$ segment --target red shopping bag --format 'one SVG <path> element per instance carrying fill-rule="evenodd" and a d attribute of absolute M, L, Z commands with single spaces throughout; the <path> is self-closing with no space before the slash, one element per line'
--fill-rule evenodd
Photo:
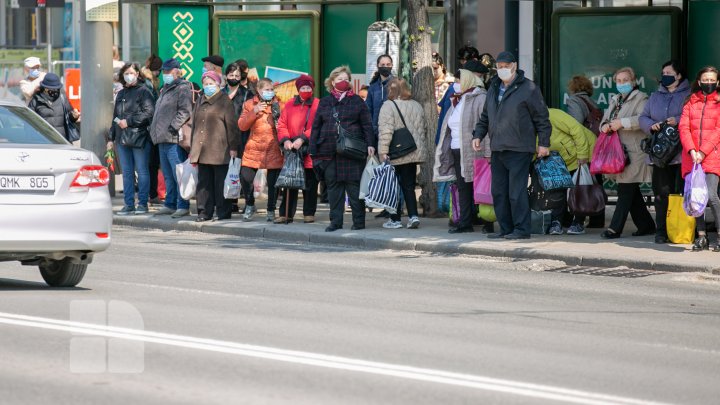
<path fill-rule="evenodd" d="M 491 172 L 490 165 L 486 159 L 476 159 L 474 162 L 474 175 L 473 179 L 474 201 L 477 204 L 493 205 L 493 201 L 491 191 Z"/>
<path fill-rule="evenodd" d="M 615 174 L 620 173 L 624 170 L 625 164 L 625 156 L 623 147 L 617 132 L 607 133 L 601 132 L 598 138 L 593 151 L 590 167 L 591 174 Z"/>

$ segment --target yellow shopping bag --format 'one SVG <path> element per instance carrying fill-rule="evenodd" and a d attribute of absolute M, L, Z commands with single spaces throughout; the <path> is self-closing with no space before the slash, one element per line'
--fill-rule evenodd
<path fill-rule="evenodd" d="M 683 207 L 683 196 L 678 194 L 669 194 L 668 209 L 666 219 L 667 232 L 669 240 L 673 243 L 680 244 L 689 244 L 693 242 L 695 233 L 696 220 L 694 217 L 687 215 Z"/>

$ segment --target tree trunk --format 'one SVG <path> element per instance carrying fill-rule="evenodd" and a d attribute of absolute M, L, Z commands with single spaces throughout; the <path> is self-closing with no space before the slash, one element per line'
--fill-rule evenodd
<path fill-rule="evenodd" d="M 432 68 L 432 51 L 431 37 L 434 33 L 429 23 L 426 0 L 407 0 L 408 32 L 409 48 L 412 73 L 412 88 L 413 98 L 423 106 L 428 131 L 424 134 L 427 153 L 424 162 L 420 166 L 419 182 L 421 189 L 419 204 L 423 211 L 423 216 L 436 216 L 438 210 L 435 185 L 432 181 L 435 151 L 435 138 L 438 122 L 437 104 L 435 96 L 434 78 Z"/>

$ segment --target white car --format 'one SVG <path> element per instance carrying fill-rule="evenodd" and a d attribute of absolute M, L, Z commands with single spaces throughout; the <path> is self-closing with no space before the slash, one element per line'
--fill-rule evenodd
<path fill-rule="evenodd" d="M 40 272 L 47 285 L 59 287 L 72 287 L 80 282 L 95 253 L 106 250 L 111 242 L 112 208 L 108 185 L 111 176 L 95 153 L 70 145 L 58 132 L 27 107 L 0 101 L 0 261 L 19 261 L 24 265 L 39 266 Z"/>

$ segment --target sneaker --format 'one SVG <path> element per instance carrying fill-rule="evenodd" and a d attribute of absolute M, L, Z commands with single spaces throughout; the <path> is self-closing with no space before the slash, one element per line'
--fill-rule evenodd
<path fill-rule="evenodd" d="M 585 234 L 585 229 L 583 225 L 579 224 L 573 224 L 569 228 L 568 227 L 567 234 L 572 235 L 578 235 Z"/>
<path fill-rule="evenodd" d="M 397 229 L 402 228 L 402 223 L 399 221 L 394 221 L 391 219 L 388 220 L 388 221 L 383 224 L 383 228 L 390 229 Z"/>
<path fill-rule="evenodd" d="M 412 216 L 409 220 L 407 226 L 408 229 L 417 229 L 419 226 L 420 222 L 418 217 L 416 216 Z"/>
<path fill-rule="evenodd" d="M 266 215 L 266 221 L 269 222 L 273 222 L 275 218 L 275 214 L 274 211 L 268 211 Z"/>
<path fill-rule="evenodd" d="M 179 209 L 175 211 L 175 212 L 171 214 L 171 218 L 180 218 L 186 216 L 188 216 L 190 213 L 191 212 L 187 209 Z"/>
<path fill-rule="evenodd" d="M 247 205 L 245 209 L 242 220 L 246 222 L 251 220 L 256 211 L 256 210 L 255 206 L 251 206 Z"/>
<path fill-rule="evenodd" d="M 168 207 L 166 205 L 159 210 L 154 213 L 154 215 L 168 215 L 172 214 L 177 211 L 176 210 Z"/>
<path fill-rule="evenodd" d="M 552 221 L 549 231 L 550 236 L 551 235 L 561 235 L 563 234 L 563 230 L 560 221 Z"/>
<path fill-rule="evenodd" d="M 141 215 L 148 214 L 149 211 L 147 206 L 140 205 L 136 208 L 135 213 L 137 215 Z"/>
<path fill-rule="evenodd" d="M 128 206 L 124 206 L 121 210 L 116 213 L 117 215 L 124 216 L 130 215 L 134 213 L 135 211 L 135 207 Z"/>

